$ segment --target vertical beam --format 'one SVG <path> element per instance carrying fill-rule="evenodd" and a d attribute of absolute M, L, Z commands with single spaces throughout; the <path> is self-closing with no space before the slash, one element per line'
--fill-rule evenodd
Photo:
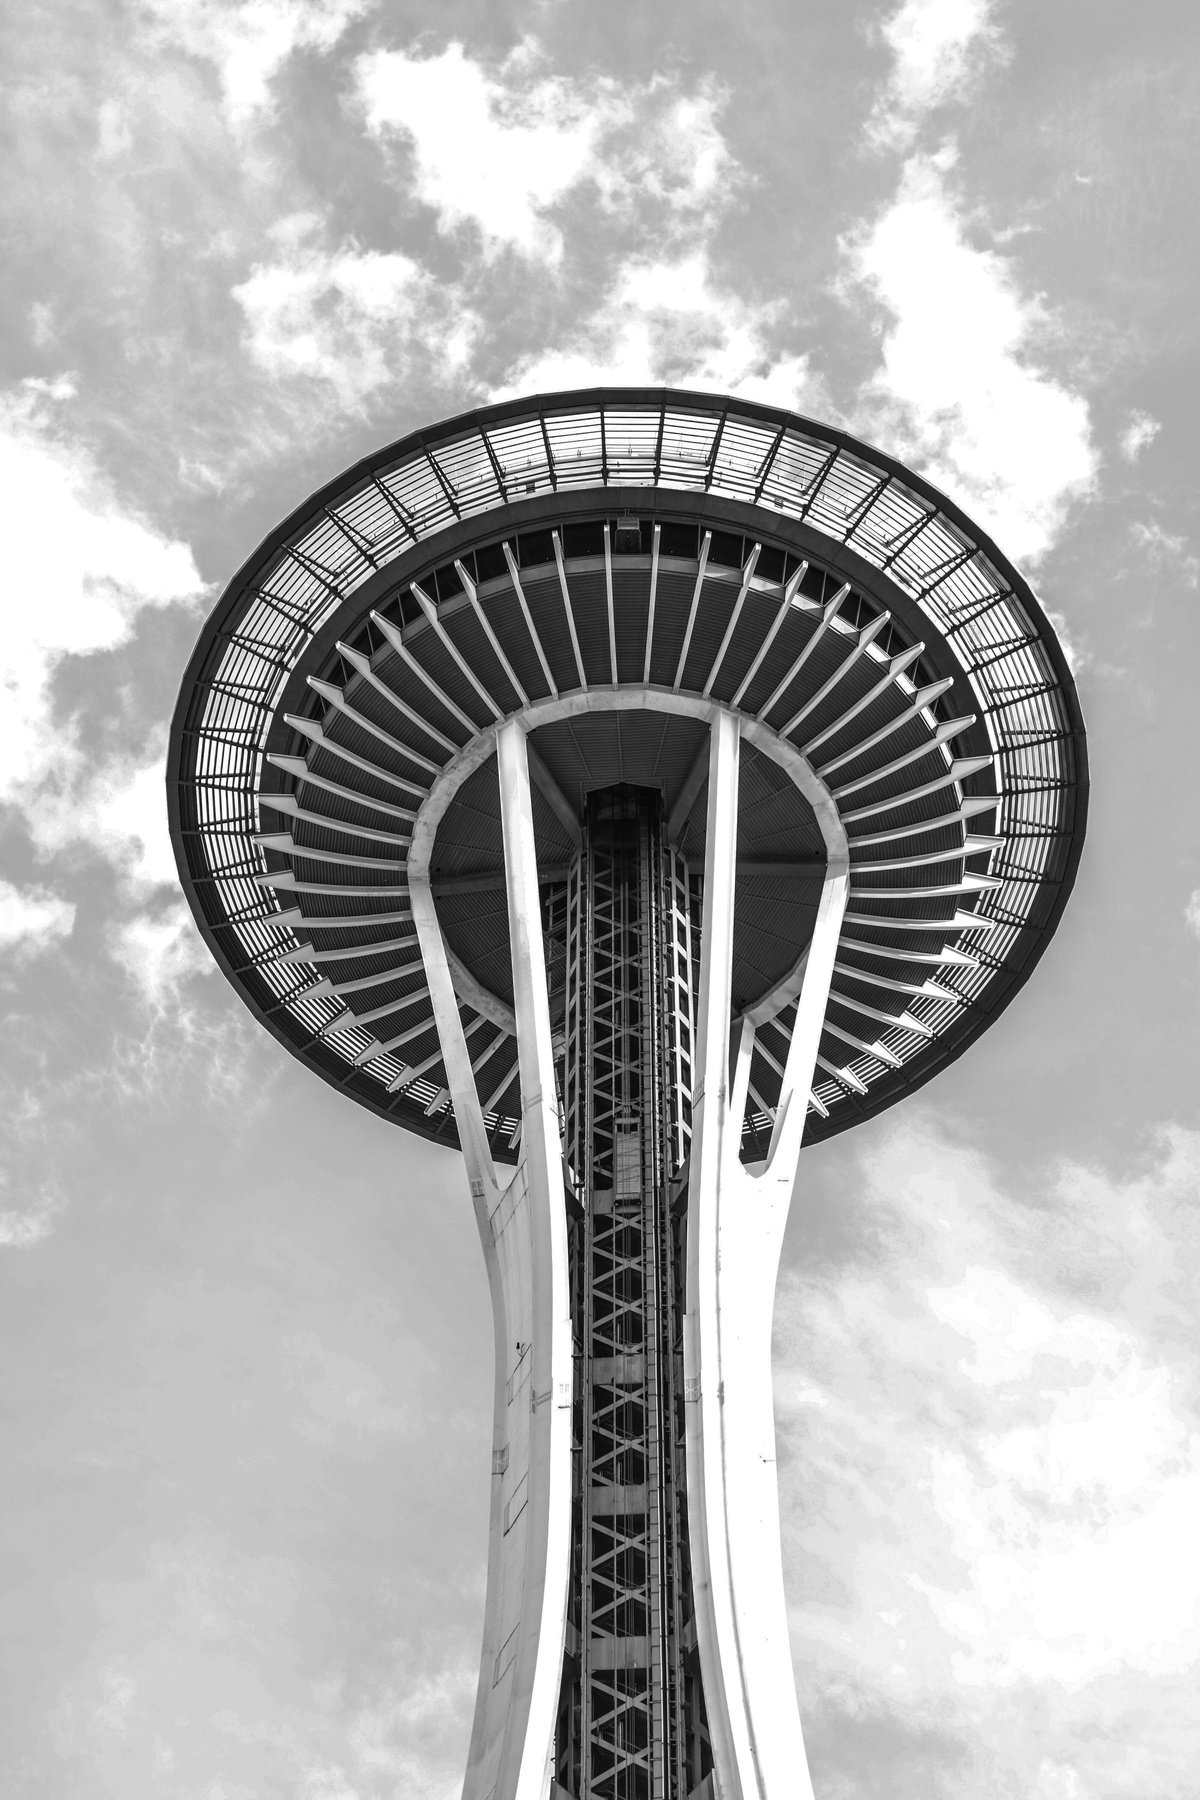
<path fill-rule="evenodd" d="M 543 1800 L 549 1788 L 555 1721 L 565 1635 L 571 1516 L 571 1409 L 573 1376 L 565 1196 L 526 738 L 522 724 L 510 719 L 496 733 L 521 1092 L 521 1138 L 532 1255 L 528 1272 L 533 1300 L 529 1402 L 531 1412 L 526 1579 L 516 1652 L 521 1671 L 507 1730 L 505 1764 L 512 1776 L 497 1785 L 497 1800 Z"/>
<path fill-rule="evenodd" d="M 736 720 L 722 710 L 711 723 L 710 734 L 700 985 L 689 1180 L 686 1301 L 683 1333 L 687 1499 L 694 1602 L 703 1683 L 714 1761 L 730 1800 L 744 1800 L 740 1773 L 751 1761 L 747 1722 L 724 1659 L 735 1654 L 735 1625 L 727 1545 L 721 1406 L 719 1223 L 726 1134 L 730 1131 L 728 1031 L 730 1022 L 740 736 Z"/>
<path fill-rule="evenodd" d="M 756 1173 L 740 1163 L 740 1139 L 756 1034 L 752 1021 L 744 1022 L 731 1082 L 729 1047 L 737 809 L 737 723 L 723 711 L 713 724 L 710 754 L 697 1064 L 688 1202 L 688 1259 L 684 1354 L 688 1508 L 698 1642 L 708 1717 L 722 1800 L 813 1800 L 792 1673 L 782 1573 L 771 1378 L 771 1327 L 780 1248 L 795 1179 L 808 1099 L 848 887 L 848 855 L 831 853 L 767 1159 Z"/>
<path fill-rule="evenodd" d="M 610 526 L 606 519 L 603 528 L 604 557 L 611 681 L 615 687 L 618 682 L 612 559 Z"/>

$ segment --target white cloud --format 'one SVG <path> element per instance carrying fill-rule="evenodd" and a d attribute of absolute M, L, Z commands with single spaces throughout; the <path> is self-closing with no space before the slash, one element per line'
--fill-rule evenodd
<path fill-rule="evenodd" d="M 154 1012 L 162 1014 L 170 1008 L 176 1011 L 182 1023 L 188 1024 L 186 1009 L 181 1008 L 180 991 L 184 982 L 195 975 L 208 975 L 216 967 L 182 899 L 162 911 L 142 911 L 116 926 L 112 944 L 113 955 Z"/>
<path fill-rule="evenodd" d="M 285 64 L 298 50 L 329 51 L 352 21 L 364 12 L 368 0 L 147 0 L 158 38 L 176 42 L 186 53 L 212 63 L 218 72 L 226 118 L 235 127 L 243 126 L 270 105 L 272 83 Z"/>
<path fill-rule="evenodd" d="M 884 310 L 880 368 L 859 393 L 858 427 L 915 463 L 973 512 L 1007 552 L 1018 558 L 1038 558 L 1051 546 L 1073 503 L 1090 492 L 1097 471 L 1086 401 L 1038 365 L 1038 346 L 1051 324 L 1043 299 L 1022 292 L 1012 261 L 971 242 L 950 183 L 951 156 L 944 154 L 907 161 L 897 195 L 876 219 L 843 240 L 846 299 L 866 294 Z"/>
<path fill-rule="evenodd" d="M 417 350 L 426 369 L 454 369 L 464 363 L 475 329 L 474 317 L 451 292 L 441 289 L 404 254 L 363 251 L 351 243 L 330 251 L 321 245 L 321 222 L 312 215 L 299 215 L 281 222 L 274 230 L 275 258 L 261 264 L 233 292 L 247 323 L 247 346 L 254 361 L 272 377 L 315 382 L 332 388 L 342 406 L 355 409 L 377 390 L 401 378 Z"/>
<path fill-rule="evenodd" d="M 1158 435 L 1162 424 L 1145 412 L 1135 410 L 1131 415 L 1128 423 L 1120 439 L 1121 454 L 1129 462 L 1136 462 Z"/>
<path fill-rule="evenodd" d="M 50 948 L 71 933 L 74 922 L 76 906 L 42 887 L 19 888 L 7 880 L 0 879 L 0 950 L 22 956 L 33 955 Z"/>
<path fill-rule="evenodd" d="M 439 213 L 443 230 L 453 231 L 468 223 L 478 231 L 488 254 L 506 246 L 549 262 L 561 258 L 564 239 L 550 212 L 570 191 L 590 181 L 607 207 L 624 208 L 667 201 L 678 222 L 715 201 L 731 164 L 715 120 L 720 96 L 709 85 L 685 95 L 660 76 L 635 89 L 600 78 L 586 84 L 538 72 L 541 53 L 528 40 L 492 75 L 453 42 L 439 55 L 424 57 L 383 50 L 359 59 L 359 92 L 369 132 L 385 141 L 399 136 L 413 146 L 415 193 Z"/>
<path fill-rule="evenodd" d="M 1200 886 L 1191 893 L 1185 908 L 1184 913 L 1185 922 L 1192 933 L 1200 939 Z"/>
<path fill-rule="evenodd" d="M 995 57 L 1000 47 L 999 33 L 992 19 L 992 0 L 905 0 L 878 32 L 893 54 L 894 64 L 886 87 L 867 122 L 870 135 L 879 146 L 905 146 L 911 141 L 923 117 L 936 108 L 966 98 L 983 66 Z"/>
<path fill-rule="evenodd" d="M 625 264 L 610 296 L 559 347 L 520 365 L 495 396 L 603 383 L 693 385 L 791 407 L 812 402 L 814 388 L 807 357 L 773 348 L 768 334 L 780 308 L 750 304 L 716 285 L 704 250 L 674 261 Z"/>
<path fill-rule="evenodd" d="M 98 774 L 80 748 L 72 723 L 54 717 L 53 687 L 56 670 L 64 658 L 111 650 L 128 642 L 144 609 L 194 602 L 202 586 L 188 546 L 166 538 L 125 509 L 88 454 L 56 429 L 49 402 L 69 398 L 69 389 L 27 386 L 0 397 L 0 489 L 5 495 L 8 605 L 0 657 L 0 685 L 4 698 L 0 728 L 0 803 L 21 808 L 37 844 L 54 847 L 87 828 L 86 790 L 94 787 Z"/>
<path fill-rule="evenodd" d="M 1187 539 L 1182 534 L 1169 532 L 1157 521 L 1134 521 L 1129 534 L 1145 562 L 1157 572 L 1180 580 L 1191 589 L 1200 586 L 1200 557 L 1190 549 Z"/>
<path fill-rule="evenodd" d="M 1124 1178 L 1069 1164 L 1008 1190 L 978 1155 L 944 1140 L 918 1115 L 867 1158 L 844 1229 L 851 1239 L 845 1262 L 821 1276 L 802 1258 L 783 1278 L 777 1322 L 783 1357 L 776 1389 L 788 1558 L 808 1597 L 793 1616 L 797 1666 L 807 1668 L 824 1730 L 849 1704 L 857 1715 L 898 1714 L 985 1747 L 994 1790 L 1060 1794 L 1054 1771 L 1078 1765 L 1089 1794 L 1087 1764 L 1113 1721 L 1113 1684 L 1163 1683 L 1137 1724 L 1148 1745 L 1182 1742 L 1200 1756 L 1189 1671 L 1200 1657 L 1200 1561 L 1194 1551 L 1194 1520 L 1200 1499 L 1200 1433 L 1196 1428 L 1200 1133 L 1164 1131 L 1154 1158 Z M 1027 1726 L 1014 1736 L 1006 1723 L 1016 1703 Z M 1147 1790 L 1136 1782 L 1110 1789 L 1132 1800 Z"/>
<path fill-rule="evenodd" d="M 547 77 L 518 94 L 502 78 L 520 74 L 521 63 L 508 65 L 498 82 L 464 54 L 462 44 L 452 43 L 437 57 L 412 57 L 402 52 L 380 51 L 362 58 L 358 66 L 359 87 L 369 131 L 377 136 L 400 132 L 413 143 L 417 195 L 441 213 L 450 228 L 472 220 L 489 244 L 508 243 L 530 253 L 553 254 L 562 244 L 543 216 L 543 211 L 585 175 L 599 131 L 623 105 L 610 84 L 593 96 L 594 109 L 571 82 Z"/>
<path fill-rule="evenodd" d="M 0 1248 L 28 1248 L 40 1242 L 50 1234 L 55 1216 L 62 1210 L 62 1199 L 50 1189 L 44 1189 L 14 1208 L 0 1207 Z M 0 1176 L 0 1199 L 5 1198 L 8 1185 L 7 1176 Z"/>

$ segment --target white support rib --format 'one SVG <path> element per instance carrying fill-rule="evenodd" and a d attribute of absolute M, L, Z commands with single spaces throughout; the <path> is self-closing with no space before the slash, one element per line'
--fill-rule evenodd
<path fill-rule="evenodd" d="M 847 911 L 844 921 L 849 924 L 872 926 L 886 931 L 956 934 L 976 929 L 988 931 L 994 929 L 995 922 L 978 914 L 957 910 L 951 919 L 904 919 L 887 915 L 860 914 Z"/>
<path fill-rule="evenodd" d="M 438 615 L 435 603 L 416 582 L 411 582 L 410 588 L 430 625 L 468 682 L 496 719 L 503 717 L 502 710 L 475 673 L 450 636 Z"/>
<path fill-rule="evenodd" d="M 557 697 L 558 689 L 531 614 L 520 577 L 519 568 L 509 544 L 506 540 L 502 546 L 512 583 L 518 600 L 525 624 L 531 639 L 550 693 Z"/>
<path fill-rule="evenodd" d="M 392 1093 L 401 1093 L 432 1068 L 444 1066 L 444 1054 L 439 1040 L 439 1047 L 415 1065 L 406 1066 L 401 1073 L 387 1084 L 387 1092 Z M 463 1028 L 464 1041 L 480 1029 L 485 1022 L 482 1018 L 476 1017 L 471 1023 Z"/>
<path fill-rule="evenodd" d="M 882 766 L 834 790 L 834 798 L 838 799 L 873 785 L 912 763 L 960 734 L 975 722 L 976 715 L 972 714 L 953 719 L 939 724 L 926 743 Z"/>
<path fill-rule="evenodd" d="M 284 715 L 286 723 L 299 733 L 329 751 L 331 755 L 393 787 L 397 788 L 422 800 L 426 792 L 415 779 L 397 776 L 340 745 L 328 736 L 317 721 L 289 713 Z"/>
<path fill-rule="evenodd" d="M 374 609 L 370 616 L 407 668 L 416 676 L 439 703 L 464 725 L 469 734 L 474 735 L 478 728 L 476 724 L 462 708 L 446 694 L 440 686 L 426 670 L 404 641 L 401 631 L 389 620 Z"/>
<path fill-rule="evenodd" d="M 919 997 L 926 997 L 950 1001 L 960 1005 L 965 1004 L 965 997 L 955 990 L 944 987 L 930 977 L 919 983 L 886 977 L 875 972 L 861 969 L 839 960 L 834 966 L 836 973 L 852 978 L 870 986 Z"/>
<path fill-rule="evenodd" d="M 485 634 L 507 677 L 523 705 L 528 705 L 529 697 L 479 602 L 476 584 L 460 560 L 455 559 L 454 567 L 462 583 L 470 604 Z M 508 556 L 508 547 L 506 543 L 503 549 Z"/>
<path fill-rule="evenodd" d="M 411 922 L 411 908 L 405 908 L 346 916 L 320 916 L 304 919 L 298 910 L 292 918 L 282 914 L 263 920 L 264 925 L 285 922 L 289 924 L 305 924 L 310 928 L 318 927 L 323 930 L 336 930 Z"/>
<path fill-rule="evenodd" d="M 697 574 L 682 646 L 672 686 L 677 690 L 679 689 L 690 646 L 695 623 L 702 589 L 706 574 L 708 557 L 711 548 L 712 531 L 705 531 L 702 541 Z"/>
<path fill-rule="evenodd" d="M 782 1580 L 770 1363 L 773 1300 L 783 1231 L 791 1201 L 834 959 L 849 887 L 848 849 L 831 850 L 785 1064 L 762 1051 L 784 1073 L 767 1159 L 753 1172 L 740 1163 L 742 1113 L 747 1093 L 764 1113 L 771 1113 L 749 1079 L 756 1035 L 752 1019 L 744 1019 L 734 1080 L 730 1084 L 727 1037 L 731 995 L 737 812 L 738 728 L 736 718 L 722 712 L 711 728 L 700 999 L 688 1206 L 688 1262 L 684 1354 L 688 1504 L 698 1643 L 715 1758 L 728 1800 L 812 1800 L 794 1688 Z"/>
<path fill-rule="evenodd" d="M 588 686 L 579 645 L 574 614 L 567 581 L 562 547 L 559 534 L 556 529 L 552 534 L 552 539 L 558 576 L 580 688 L 586 690 Z"/>
<path fill-rule="evenodd" d="M 263 807 L 345 834 L 381 841 L 401 841 L 401 834 L 381 831 L 342 821 L 331 815 L 315 812 L 302 807 L 296 795 L 259 791 L 258 797 L 260 812 Z M 406 822 L 415 821 L 417 810 L 386 806 L 376 803 L 375 809 Z M 359 797 L 350 790 L 341 790 L 356 802 Z M 409 834 L 405 833 L 402 840 L 407 842 Z M 322 784 L 336 788 L 337 784 Z"/>
<path fill-rule="evenodd" d="M 850 591 L 849 583 L 842 586 L 824 606 L 821 616 L 810 639 L 793 662 L 764 705 L 758 708 L 758 716 L 765 721 L 770 712 L 790 686 L 815 650 Z"/>
<path fill-rule="evenodd" d="M 413 948 L 419 942 L 414 934 L 370 944 L 356 943 L 319 950 L 315 949 L 311 942 L 304 942 L 271 958 L 272 964 L 306 963 L 365 958 L 398 950 Z"/>
<path fill-rule="evenodd" d="M 291 870 L 256 873 L 252 879 L 258 885 L 274 889 L 284 889 L 289 892 L 333 895 L 358 899 L 371 898 L 408 898 L 409 889 L 407 881 L 384 885 L 357 885 L 335 882 L 312 882 L 299 880 Z"/>
<path fill-rule="evenodd" d="M 843 825 L 896 810 L 928 795 L 950 786 L 955 786 L 976 772 L 992 766 L 994 758 L 990 755 L 978 755 L 954 760 L 946 772 L 933 780 L 900 794 L 889 796 L 881 800 L 842 814 Z"/>
<path fill-rule="evenodd" d="M 944 946 L 939 952 L 919 952 L 894 946 L 866 943 L 843 935 L 839 943 L 841 951 L 854 951 L 888 960 L 909 963 L 929 964 L 946 968 L 953 967 L 978 968 L 978 959 L 952 947 Z"/>
<path fill-rule="evenodd" d="M 650 585 L 643 674 L 643 682 L 649 683 L 656 604 L 656 595 L 659 566 L 661 535 L 661 525 L 656 522 L 653 528 L 653 536 Z"/>
<path fill-rule="evenodd" d="M 745 565 L 741 585 L 724 634 L 702 690 L 706 697 L 710 694 L 714 682 L 720 670 L 743 609 L 762 548 L 761 544 L 755 543 Z"/>
<path fill-rule="evenodd" d="M 890 621 L 890 614 L 885 612 L 872 621 L 858 633 L 857 638 L 851 650 L 828 678 L 788 721 L 781 729 L 781 735 L 788 736 L 806 718 L 810 716 L 860 659 Z"/>
<path fill-rule="evenodd" d="M 326 850 L 295 843 L 291 833 L 284 832 L 253 833 L 253 840 L 263 848 L 317 862 L 330 862 L 336 865 L 375 869 L 381 871 L 393 872 L 406 868 L 405 856 L 381 857 L 365 856 Z M 409 839 L 400 839 L 396 841 L 406 846 Z"/>
<path fill-rule="evenodd" d="M 851 840 L 853 848 L 894 842 L 905 838 L 934 832 L 957 823 L 964 823 L 984 812 L 994 811 L 999 803 L 994 797 L 966 798 L 955 811 L 930 820 L 922 820 L 886 831 L 865 835 L 857 835 Z"/>
<path fill-rule="evenodd" d="M 941 694 L 954 685 L 953 678 L 947 678 L 916 692 L 908 707 L 898 713 L 884 725 L 870 735 L 822 766 L 822 776 L 826 777 L 884 741 L 903 726 L 916 718 L 934 703 Z"/>
<path fill-rule="evenodd" d="M 353 720 L 356 725 L 404 759 L 436 776 L 440 771 L 440 765 L 384 730 L 356 709 L 340 688 L 317 677 L 309 675 L 306 683 L 333 708 Z"/>
<path fill-rule="evenodd" d="M 784 587 L 782 597 L 774 619 L 744 678 L 733 696 L 731 704 L 736 707 L 758 671 L 785 619 L 809 565 L 806 560 L 801 562 Z"/>
<path fill-rule="evenodd" d="M 377 1020 L 405 1010 L 412 1005 L 429 998 L 429 989 L 427 983 L 423 983 L 401 997 L 362 1013 L 350 1008 L 343 1020 L 330 1026 L 326 1030 L 336 1030 L 363 1027 Z"/>
<path fill-rule="evenodd" d="M 395 711 L 452 754 L 456 753 L 461 746 L 406 703 L 375 673 L 367 656 L 339 640 L 336 646 L 338 652 L 363 679 L 378 692 Z"/>
<path fill-rule="evenodd" d="M 793 1026 L 778 1114 L 764 1175 L 777 1171 L 779 1179 L 787 1184 L 786 1204 L 790 1204 L 801 1145 L 807 1104 L 814 1077 L 815 1064 L 850 885 L 848 858 L 829 858 Z"/>
<path fill-rule="evenodd" d="M 416 816 L 416 809 L 402 808 L 383 802 L 360 791 L 332 781 L 325 777 L 315 775 L 309 768 L 304 758 L 276 753 L 267 752 L 266 761 L 301 782 L 334 794 L 366 809 L 392 817 L 412 821 Z M 265 795 L 260 791 L 260 801 L 275 806 L 283 796 Z"/>
<path fill-rule="evenodd" d="M 618 680 L 615 623 L 615 612 L 610 525 L 606 519 L 603 528 L 604 560 L 611 677 L 612 684 L 616 687 Z"/>
<path fill-rule="evenodd" d="M 920 657 L 925 647 L 922 642 L 889 659 L 883 677 L 815 737 L 803 746 L 803 753 L 810 757 L 817 748 L 839 732 L 886 691 L 888 687 Z M 953 685 L 953 678 L 946 678 L 944 682 L 936 684 L 937 690 L 924 704 L 928 704 L 941 692 Z"/>
<path fill-rule="evenodd" d="M 385 1040 L 376 1042 L 360 1053 L 354 1059 L 354 1066 L 361 1067 L 428 1033 L 433 1021 L 424 1018 L 416 1024 Z"/>

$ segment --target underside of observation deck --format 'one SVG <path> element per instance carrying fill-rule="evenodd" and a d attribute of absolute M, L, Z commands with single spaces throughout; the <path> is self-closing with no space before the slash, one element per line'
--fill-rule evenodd
<path fill-rule="evenodd" d="M 661 792 L 670 833 L 694 864 L 702 853 L 703 721 L 664 712 L 656 695 L 730 704 L 806 756 L 828 784 L 851 839 L 856 878 L 813 1091 L 810 1138 L 845 1128 L 937 1073 L 986 1026 L 1027 977 L 1059 918 L 1077 864 L 1088 788 L 1078 703 L 1059 648 L 1024 582 L 951 506 L 881 456 L 791 416 L 690 396 L 615 393 L 498 409 L 395 447 L 316 498 L 249 563 L 204 631 L 174 726 L 170 804 L 188 894 L 211 946 L 252 1009 L 299 1057 L 342 1090 L 408 1128 L 453 1142 L 457 1134 L 409 917 L 405 865 L 410 829 L 442 772 L 504 715 L 529 714 L 542 882 L 550 905 L 576 849 L 587 794 L 617 780 L 645 781 Z M 494 766 L 483 758 L 440 825 L 432 873 L 498 1155 L 514 1155 L 516 1074 Z M 803 952 L 822 873 L 821 841 L 786 778 L 759 756 L 740 819 L 736 1005 L 753 1008 Z M 746 1125 L 746 1155 L 769 1126 L 792 1016 L 784 1005 L 760 1034 Z"/>

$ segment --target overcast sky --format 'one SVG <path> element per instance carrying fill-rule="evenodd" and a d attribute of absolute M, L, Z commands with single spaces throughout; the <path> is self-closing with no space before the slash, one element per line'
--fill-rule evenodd
<path fill-rule="evenodd" d="M 253 1024 L 204 953 L 175 887 L 161 792 L 166 721 L 201 618 L 259 537 L 317 485 L 390 438 L 491 397 L 595 380 L 677 382 L 798 406 L 905 456 L 976 515 L 1030 575 L 1070 644 L 1091 736 L 1092 826 L 1075 896 L 1036 977 L 991 1032 L 913 1101 L 807 1155 L 778 1297 L 776 1393 L 792 1648 L 819 1800 L 1195 1800 L 1200 1757 L 1199 1115 L 1200 837 L 1195 756 L 1200 547 L 1196 429 L 1200 14 L 1183 0 L 439 0 L 52 0 L 7 11 L 1 422 L 5 560 L 0 782 L 3 1029 L 1 1793 L 15 1800 L 452 1800 L 464 1765 L 482 1614 L 491 1388 L 487 1287 L 459 1163 L 334 1095 Z"/>

